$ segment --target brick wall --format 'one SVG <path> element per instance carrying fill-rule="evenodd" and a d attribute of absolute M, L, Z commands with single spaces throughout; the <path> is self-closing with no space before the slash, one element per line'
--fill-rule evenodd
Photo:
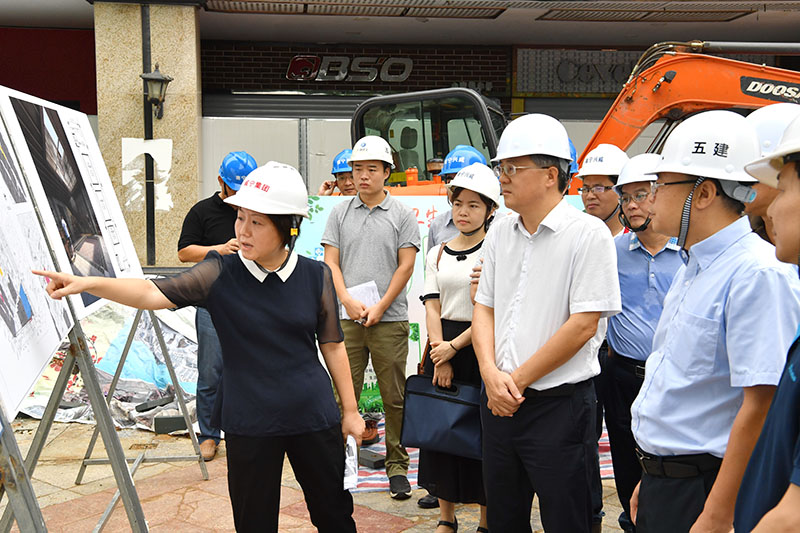
<path fill-rule="evenodd" d="M 368 45 L 316 46 L 312 45 L 280 45 L 265 43 L 205 40 L 201 42 L 202 89 L 209 92 L 239 90 L 266 91 L 280 90 L 313 91 L 383 94 L 449 87 L 458 84 L 475 88 L 484 94 L 500 100 L 505 108 L 510 107 L 511 47 L 497 47 L 425 46 L 407 47 Z M 352 57 L 362 56 L 410 58 L 413 62 L 413 69 L 408 79 L 402 82 L 384 82 L 379 79 L 373 82 L 346 82 L 294 81 L 286 79 L 287 68 L 294 55 L 332 55 Z"/>

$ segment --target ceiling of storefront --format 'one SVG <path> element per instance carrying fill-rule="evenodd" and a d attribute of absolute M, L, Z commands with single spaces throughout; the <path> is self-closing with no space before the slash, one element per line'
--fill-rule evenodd
<path fill-rule="evenodd" d="M 461 44 L 596 46 L 645 46 L 657 41 L 702 39 L 706 40 L 797 41 L 800 24 L 800 1 L 750 2 L 739 1 L 719 2 L 678 1 L 666 2 L 627 1 L 550 1 L 446 0 L 288 0 L 277 2 L 250 0 L 173 0 L 177 3 L 201 3 L 199 22 L 202 39 L 212 39 L 312 43 Z M 91 28 L 93 24 L 93 6 L 86 0 L 3 0 L 0 4 L 0 25 L 18 27 Z"/>

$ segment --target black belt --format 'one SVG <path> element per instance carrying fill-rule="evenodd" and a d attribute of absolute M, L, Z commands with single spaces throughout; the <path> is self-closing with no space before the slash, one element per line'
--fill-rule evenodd
<path fill-rule="evenodd" d="M 650 455 L 637 447 L 636 452 L 638 460 L 644 472 L 652 476 L 670 478 L 686 478 L 697 477 L 707 472 L 717 472 L 723 460 L 710 454 L 683 455 L 662 457 Z"/>
<path fill-rule="evenodd" d="M 542 390 L 537 390 L 529 388 L 526 388 L 522 395 L 526 398 L 555 397 L 563 397 L 570 396 L 577 390 L 591 384 L 591 380 L 587 380 L 573 384 L 563 384 L 553 388 Z"/>
<path fill-rule="evenodd" d="M 623 364 L 624 367 L 634 373 L 635 376 L 643 379 L 645 376 L 645 362 L 624 356 L 621 355 L 615 352 L 611 358 Z"/>

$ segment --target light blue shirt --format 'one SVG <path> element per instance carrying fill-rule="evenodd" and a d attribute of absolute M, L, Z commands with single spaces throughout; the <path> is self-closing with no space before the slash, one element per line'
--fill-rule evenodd
<path fill-rule="evenodd" d="M 664 299 L 677 270 L 683 264 L 675 238 L 671 238 L 662 249 L 653 256 L 640 242 L 635 232 L 618 235 L 615 240 L 622 305 L 622 312 L 609 318 L 608 323 L 607 340 L 614 352 L 623 356 L 643 361 L 647 359 L 651 352 L 654 333 L 663 307 Z"/>
<path fill-rule="evenodd" d="M 453 222 L 452 215 L 452 209 L 448 210 L 437 215 L 431 222 L 428 232 L 427 250 L 430 250 L 442 243 L 453 239 L 458 236 L 460 232 Z"/>
<path fill-rule="evenodd" d="M 746 217 L 740 219 L 691 247 L 687 263 L 679 269 L 665 298 L 663 311 L 653 339 L 653 352 L 647 360 L 644 383 L 632 407 L 632 429 L 636 442 L 646 452 L 661 456 L 709 453 L 719 457 L 724 455 L 732 425 L 743 400 L 743 386 L 777 385 L 800 318 L 800 284 L 796 270 L 776 259 L 774 247 L 752 232 Z"/>

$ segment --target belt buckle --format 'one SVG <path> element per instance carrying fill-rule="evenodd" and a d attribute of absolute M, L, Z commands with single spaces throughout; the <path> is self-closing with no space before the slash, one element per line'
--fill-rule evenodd
<path fill-rule="evenodd" d="M 645 367 L 641 365 L 636 365 L 634 368 L 634 372 L 635 376 L 644 379 L 645 375 Z"/>

